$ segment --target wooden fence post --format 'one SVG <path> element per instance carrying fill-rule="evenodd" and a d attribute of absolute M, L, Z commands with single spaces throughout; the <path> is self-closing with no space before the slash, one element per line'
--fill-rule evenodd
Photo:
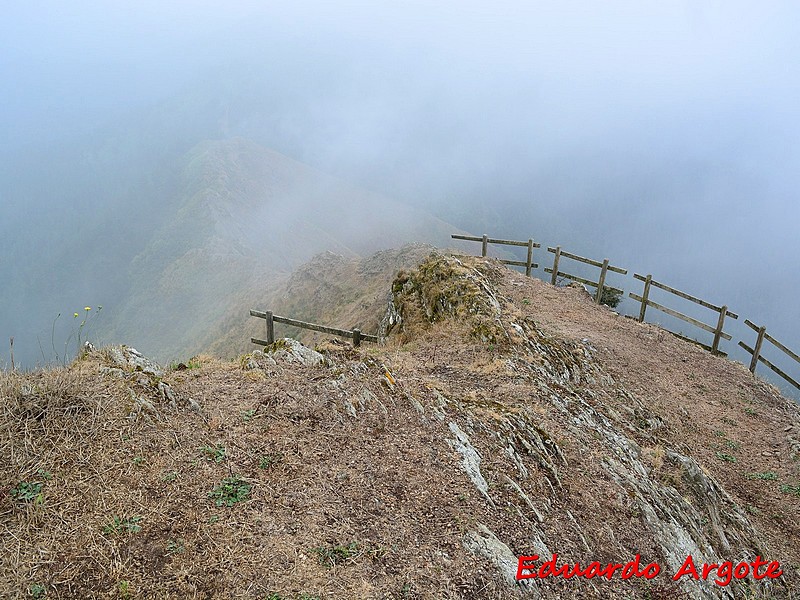
<path fill-rule="evenodd" d="M 355 347 L 359 347 L 361 342 L 361 330 L 358 328 L 354 328 L 353 331 L 353 346 Z"/>
<path fill-rule="evenodd" d="M 723 329 L 724 322 L 727 311 L 727 306 L 723 306 L 720 310 L 720 315 L 717 326 L 714 333 L 714 340 L 712 346 L 712 352 L 717 353 L 719 350 L 719 345 L 721 336 Z"/>
<path fill-rule="evenodd" d="M 531 277 L 531 270 L 533 250 L 533 240 L 529 239 L 528 241 L 526 265 L 526 276 Z"/>
<path fill-rule="evenodd" d="M 639 317 L 639 322 L 644 322 L 645 314 L 647 307 L 648 298 L 652 279 L 652 275 L 648 274 L 646 277 L 644 287 Z"/>
<path fill-rule="evenodd" d="M 482 257 L 486 257 L 487 255 L 488 243 L 488 237 L 485 233 L 482 237 Z"/>
<path fill-rule="evenodd" d="M 766 326 L 761 326 L 758 331 L 758 335 L 751 361 L 749 369 L 754 375 L 755 373 L 760 353 L 766 331 Z"/>
<path fill-rule="evenodd" d="M 552 271 L 551 284 L 556 286 L 558 274 L 558 268 L 561 252 L 560 246 L 556 247 Z"/>
<path fill-rule="evenodd" d="M 599 280 L 598 285 L 595 301 L 598 305 L 601 303 L 603 292 L 605 280 L 609 264 L 609 259 L 604 259 Z"/>
<path fill-rule="evenodd" d="M 275 343 L 274 332 L 273 311 L 266 311 L 266 328 L 267 342 L 271 344 Z"/>

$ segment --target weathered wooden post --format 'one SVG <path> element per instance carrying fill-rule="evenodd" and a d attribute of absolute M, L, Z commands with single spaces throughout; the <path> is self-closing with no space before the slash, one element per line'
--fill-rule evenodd
<path fill-rule="evenodd" d="M 596 305 L 601 303 L 606 276 L 609 264 L 609 259 L 605 258 L 603 262 L 596 295 L 595 299 Z"/>
<path fill-rule="evenodd" d="M 714 340 L 712 346 L 712 352 L 715 353 L 719 352 L 719 345 L 723 329 L 724 322 L 727 311 L 727 306 L 723 306 L 720 310 L 720 315 L 717 326 L 714 333 Z"/>
<path fill-rule="evenodd" d="M 361 342 L 361 330 L 358 328 L 354 328 L 352 334 L 353 332 L 353 346 L 355 347 L 359 347 Z"/>
<path fill-rule="evenodd" d="M 482 237 L 482 252 L 481 256 L 483 257 L 487 257 L 488 241 L 488 237 L 485 233 Z"/>
<path fill-rule="evenodd" d="M 645 280 L 639 317 L 639 322 L 644 322 L 645 315 L 646 311 L 650 288 L 651 287 L 652 275 L 648 274 Z"/>
<path fill-rule="evenodd" d="M 761 326 L 758 331 L 758 335 L 751 361 L 749 367 L 750 372 L 755 374 L 756 369 L 760 352 L 763 342 L 766 331 L 766 326 Z"/>
<path fill-rule="evenodd" d="M 561 252 L 560 246 L 557 246 L 555 250 L 554 262 L 553 263 L 551 282 L 552 285 L 556 285 L 557 281 L 558 273 L 558 268 Z"/>
<path fill-rule="evenodd" d="M 266 329 L 267 343 L 272 344 L 275 342 L 274 333 L 273 311 L 266 311 Z"/>
<path fill-rule="evenodd" d="M 529 238 L 528 243 L 527 251 L 526 268 L 526 276 L 531 277 L 531 271 L 533 251 L 533 240 Z"/>

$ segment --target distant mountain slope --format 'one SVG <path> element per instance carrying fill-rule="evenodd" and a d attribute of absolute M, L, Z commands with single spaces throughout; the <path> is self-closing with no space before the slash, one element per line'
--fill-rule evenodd
<path fill-rule="evenodd" d="M 363 258 L 354 258 L 327 251 L 317 255 L 287 276 L 277 277 L 267 289 L 250 288 L 236 297 L 236 302 L 230 306 L 227 317 L 216 327 L 208 331 L 207 337 L 201 345 L 208 352 L 222 356 L 247 352 L 253 349 L 251 337 L 263 339 L 265 334 L 265 320 L 248 317 L 249 309 L 270 310 L 279 315 L 346 329 L 359 327 L 363 332 L 373 334 L 377 332 L 387 304 L 387 289 L 399 270 L 413 268 L 434 250 L 433 246 L 422 244 L 412 244 L 396 249 L 382 250 Z M 310 345 L 327 336 L 311 331 L 275 324 L 276 336 L 292 336 Z"/>
<path fill-rule="evenodd" d="M 243 139 L 200 143 L 184 158 L 179 199 L 173 212 L 154 225 L 151 240 L 130 266 L 130 289 L 120 309 L 113 312 L 107 334 L 112 339 L 132 340 L 145 351 L 161 359 L 200 352 L 209 341 L 208 332 L 240 305 L 238 299 L 262 294 L 284 279 L 290 271 L 322 250 L 353 258 L 376 250 L 416 240 L 445 245 L 453 227 L 419 209 L 411 208 L 326 175 L 285 156 Z"/>

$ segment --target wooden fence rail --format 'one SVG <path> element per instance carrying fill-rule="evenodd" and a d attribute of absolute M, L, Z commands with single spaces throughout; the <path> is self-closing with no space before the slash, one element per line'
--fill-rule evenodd
<path fill-rule="evenodd" d="M 250 309 L 250 315 L 256 317 L 266 319 L 266 334 L 267 340 L 263 340 L 256 338 L 251 338 L 252 343 L 260 345 L 269 345 L 275 343 L 274 328 L 274 323 L 279 323 L 329 334 L 350 339 L 352 339 L 354 347 L 358 347 L 362 341 L 377 343 L 379 342 L 378 336 L 366 334 L 362 333 L 360 329 L 346 330 L 320 325 L 276 315 L 271 311 L 261 311 Z"/>
<path fill-rule="evenodd" d="M 632 277 L 645 283 L 642 294 L 628 293 L 629 297 L 641 303 L 638 321 L 644 321 L 647 308 L 651 307 L 713 334 L 714 338 L 711 345 L 704 344 L 679 333 L 674 333 L 677 337 L 698 345 L 714 353 L 727 356 L 719 347 L 722 339 L 730 341 L 733 337 L 723 330 L 726 318 L 739 319 L 738 315 L 730 311 L 727 306 L 718 306 L 654 280 L 650 274 L 645 276 L 634 273 Z M 605 279 L 608 271 L 627 275 L 627 270 L 610 265 L 608 258 L 601 262 L 567 252 L 558 247 L 547 247 L 547 251 L 554 254 L 553 268 L 544 268 L 544 271 L 551 274 L 551 282 L 554 286 L 560 276 L 597 288 L 595 302 L 600 303 L 604 288 L 619 294 L 624 294 L 623 290 L 605 285 Z M 754 374 L 759 361 L 795 387 L 800 389 L 800 383 L 761 355 L 762 346 L 765 340 L 771 343 L 795 361 L 800 363 L 800 356 L 768 334 L 765 327 L 760 327 L 745 318 L 744 323 L 759 334 L 753 349 L 741 340 L 737 344 L 751 355 L 749 370 Z M 711 310 L 718 314 L 716 326 L 710 325 L 649 299 L 651 287 L 655 287 Z M 481 256 L 486 257 L 488 244 L 492 243 L 528 247 L 528 257 L 526 262 L 506 260 L 500 262 L 507 264 L 526 267 L 526 275 L 531 276 L 530 270 L 539 266 L 532 263 L 532 249 L 542 247 L 530 238 L 527 242 L 489 238 L 486 234 L 480 237 L 453 234 L 452 239 L 483 242 Z M 602 269 L 598 281 L 592 281 L 562 271 L 559 267 L 561 256 Z"/>
<path fill-rule="evenodd" d="M 526 276 L 531 277 L 531 269 L 540 267 L 538 264 L 533 262 L 533 248 L 541 248 L 541 244 L 534 242 L 531 238 L 527 242 L 519 241 L 489 238 L 485 234 L 481 237 L 452 234 L 450 238 L 471 241 L 477 241 L 482 242 L 482 251 L 481 256 L 486 258 L 488 249 L 488 244 L 492 244 L 516 246 L 527 247 L 527 257 L 526 261 L 519 261 L 499 259 L 501 263 L 509 265 L 526 267 Z"/>
<path fill-rule="evenodd" d="M 745 319 L 745 324 L 758 333 L 754 349 L 742 341 L 738 341 L 738 345 L 748 352 L 752 358 L 748 369 L 755 374 L 756 369 L 758 362 L 761 362 L 778 375 L 798 389 L 800 389 L 800 383 L 794 379 L 761 355 L 762 346 L 765 339 L 796 361 L 800 364 L 800 356 L 789 349 L 770 335 L 766 333 L 766 327 L 756 325 L 748 319 Z"/>
<path fill-rule="evenodd" d="M 628 270 L 618 267 L 609 264 L 609 259 L 605 259 L 601 262 L 568 252 L 562 250 L 560 246 L 553 248 L 548 246 L 547 251 L 554 254 L 553 268 L 545 268 L 545 273 L 552 273 L 551 282 L 554 286 L 559 276 L 598 288 L 595 295 L 595 303 L 601 304 L 603 297 L 603 292 L 607 289 L 620 295 L 624 294 L 623 290 L 604 284 L 608 270 L 625 275 Z M 597 282 L 585 279 L 559 270 L 559 266 L 561 257 L 568 258 L 586 264 L 600 268 L 601 272 Z"/>
<path fill-rule="evenodd" d="M 652 307 L 674 317 L 689 323 L 714 335 L 712 345 L 707 345 L 692 339 L 679 333 L 674 333 L 677 337 L 698 345 L 712 352 L 728 356 L 719 349 L 720 339 L 730 340 L 733 338 L 723 331 L 725 317 L 728 316 L 734 319 L 738 319 L 738 315 L 730 311 L 727 306 L 717 306 L 652 279 L 652 275 L 645 276 L 634 273 L 634 278 L 644 282 L 644 289 L 641 296 L 634 293 L 629 293 L 629 297 L 641 303 L 640 313 L 638 320 L 643 323 L 647 306 Z M 714 311 L 719 314 L 716 326 L 712 326 L 648 299 L 651 287 L 658 288 Z"/>

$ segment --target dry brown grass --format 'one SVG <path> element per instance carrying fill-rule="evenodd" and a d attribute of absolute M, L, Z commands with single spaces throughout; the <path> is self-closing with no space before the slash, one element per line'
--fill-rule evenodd
<path fill-rule="evenodd" d="M 615 450 L 557 404 L 592 406 L 638 443 L 655 480 L 680 487 L 682 475 L 666 451 L 677 449 L 698 459 L 742 506 L 749 503 L 760 512 L 751 516 L 770 556 L 784 561 L 789 587 L 800 580 L 796 517 L 800 499 L 777 491 L 776 482 L 747 479 L 748 473 L 770 469 L 786 482 L 798 477 L 797 464 L 789 462 L 783 427 L 798 424 L 795 412 L 748 375 L 669 337 L 658 341 L 649 328 L 618 319 L 576 293 L 529 281 L 490 265 L 486 268 L 499 292 L 508 344 L 489 344 L 474 336 L 469 316 L 419 326 L 408 343 L 398 336 L 385 347 L 365 346 L 356 350 L 335 341 L 321 345 L 331 362 L 318 368 L 265 360 L 263 356 L 228 363 L 202 356 L 163 376 L 179 400 L 173 408 L 163 401 L 152 378 L 109 372 L 100 352 L 66 368 L 0 375 L 0 597 L 91 598 L 267 598 L 273 593 L 282 598 L 494 598 L 501 600 L 521 597 L 489 562 L 464 549 L 464 535 L 483 522 L 517 555 L 531 554 L 536 534 L 567 560 L 626 560 L 639 551 L 650 560 L 665 560 L 634 499 L 611 479 L 602 464 Z M 649 588 L 642 582 L 548 581 L 539 586 L 545 598 L 628 598 L 679 597 L 667 577 Z M 452 449 L 450 423 L 457 423 L 483 455 L 481 466 L 492 500 L 488 503 L 461 470 L 461 456 Z M 509 324 L 534 322 L 545 328 L 536 353 L 523 349 Z M 230 506 L 218 506 L 210 493 L 233 476 L 250 487 Z M 726 425 L 756 401 L 759 415 L 749 420 L 747 430 Z M 716 445 L 738 443 L 736 464 L 715 460 Z M 527 452 L 512 432 L 543 440 L 545 453 Z M 42 485 L 28 501 L 15 497 L 21 483 Z M 565 366 L 574 370 L 570 377 L 538 379 L 538 369 L 556 373 Z M 151 403 L 155 411 L 134 410 L 137 396 Z M 543 517 L 541 524 L 517 490 L 524 492 Z M 598 348 L 592 358 L 582 350 L 585 336 Z M 689 375 L 701 377 L 711 391 L 697 389 Z M 786 586 L 774 589 L 773 598 L 791 598 Z M 685 405 L 701 416 L 692 420 L 679 411 Z M 517 446 L 516 460 L 507 452 L 510 442 Z M 201 406 L 200 413 L 188 407 L 190 398 Z"/>

